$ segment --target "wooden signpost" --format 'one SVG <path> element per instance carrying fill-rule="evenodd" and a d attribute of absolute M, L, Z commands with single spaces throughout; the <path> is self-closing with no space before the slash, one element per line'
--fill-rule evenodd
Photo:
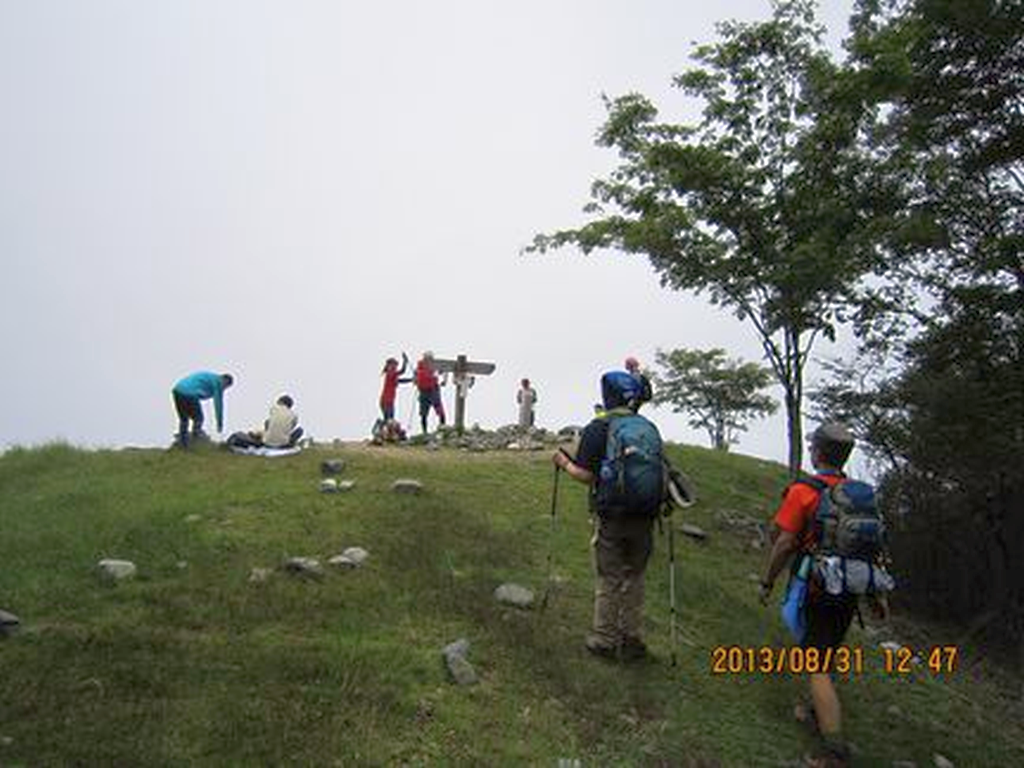
<path fill-rule="evenodd" d="M 458 434 L 463 434 L 465 417 L 465 401 L 468 390 L 473 384 L 476 375 L 487 375 L 492 374 L 496 367 L 494 363 L 469 361 L 465 355 L 458 355 L 456 359 L 439 359 L 435 358 L 433 362 L 435 370 L 440 373 L 452 373 L 456 389 L 455 412 L 455 427 Z"/>

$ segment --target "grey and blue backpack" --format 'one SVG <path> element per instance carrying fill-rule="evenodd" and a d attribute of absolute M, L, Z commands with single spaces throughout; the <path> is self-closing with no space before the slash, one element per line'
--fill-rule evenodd
<path fill-rule="evenodd" d="M 814 520 L 816 544 L 814 555 L 816 569 L 824 582 L 826 591 L 835 594 L 846 592 L 857 594 L 868 594 L 890 591 L 895 588 L 895 582 L 882 563 L 886 542 L 886 525 L 876 502 L 874 488 L 866 482 L 844 478 L 833 486 L 816 477 L 798 479 L 820 492 Z"/>
<path fill-rule="evenodd" d="M 830 485 L 816 476 L 797 481 L 811 486 L 820 493 L 814 521 L 818 553 L 870 561 L 875 560 L 885 546 L 886 532 L 884 521 L 876 503 L 874 488 L 866 482 L 844 478 L 834 485 Z"/>
<path fill-rule="evenodd" d="M 657 427 L 647 419 L 628 408 L 614 408 L 607 413 L 609 424 L 605 455 L 601 462 L 596 490 L 597 508 L 604 512 L 646 516 L 656 516 L 666 497 L 662 440 Z"/>

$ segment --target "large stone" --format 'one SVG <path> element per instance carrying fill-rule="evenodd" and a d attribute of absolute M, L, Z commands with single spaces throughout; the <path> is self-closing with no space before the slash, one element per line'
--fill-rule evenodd
<path fill-rule="evenodd" d="M 369 556 L 368 551 L 363 548 L 356 546 L 352 547 L 349 547 L 343 550 L 342 555 L 350 559 L 358 565 L 363 565 Z"/>
<path fill-rule="evenodd" d="M 336 493 L 338 490 L 338 481 L 332 478 L 329 478 L 321 480 L 319 488 L 322 493 Z"/>
<path fill-rule="evenodd" d="M 469 643 L 464 637 L 442 648 L 442 654 L 448 670 L 455 682 L 461 685 L 468 685 L 476 683 L 478 678 L 474 668 L 467 658 Z"/>
<path fill-rule="evenodd" d="M 132 562 L 127 560 L 111 559 L 101 559 L 97 565 L 97 569 L 101 576 L 110 580 L 119 581 L 133 578 L 137 573 L 137 566 Z"/>
<path fill-rule="evenodd" d="M 412 494 L 414 495 L 422 492 L 422 485 L 419 481 L 414 479 L 402 478 L 394 481 L 391 487 L 392 491 L 397 493 Z"/>
<path fill-rule="evenodd" d="M 522 586 L 512 583 L 506 583 L 497 587 L 494 593 L 495 599 L 500 602 L 522 608 L 527 608 L 531 607 L 534 601 L 534 596 L 532 591 Z"/>
<path fill-rule="evenodd" d="M 356 484 L 354 480 L 339 480 L 336 487 L 338 492 L 346 492 L 350 491 L 354 488 Z"/>

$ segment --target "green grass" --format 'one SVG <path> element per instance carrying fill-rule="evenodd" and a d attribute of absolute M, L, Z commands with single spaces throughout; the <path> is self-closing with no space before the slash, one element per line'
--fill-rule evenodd
<path fill-rule="evenodd" d="M 552 468 L 547 453 L 475 453 L 343 446 L 270 461 L 207 450 L 191 453 L 135 450 L 91 452 L 55 445 L 10 451 L 0 458 L 0 606 L 19 615 L 24 627 L 0 645 L 0 765 L 555 765 L 559 758 L 578 758 L 583 765 L 782 766 L 813 750 L 815 742 L 790 713 L 805 684 L 798 678 L 710 673 L 713 647 L 783 642 L 776 610 L 761 609 L 749 575 L 760 571 L 764 556 L 745 535 L 718 526 L 716 511 L 768 517 L 786 476 L 783 467 L 750 458 L 673 445 L 673 457 L 696 481 L 702 500 L 684 516 L 712 533 L 705 545 L 677 536 L 679 622 L 678 665 L 670 666 L 667 538 L 660 537 L 648 572 L 647 638 L 657 661 L 639 666 L 610 665 L 589 657 L 581 647 L 591 612 L 590 534 L 583 488 L 561 478 L 556 533 L 551 533 Z M 847 732 L 865 766 L 909 760 L 927 766 L 939 752 L 959 766 L 1024 765 L 1024 721 L 1019 684 L 969 648 L 954 675 L 885 675 L 874 637 L 855 627 L 849 640 L 864 647 L 866 673 L 839 683 Z M 357 544 L 372 554 L 366 567 L 309 581 L 277 571 L 263 584 L 248 581 L 253 567 L 277 567 L 289 555 L 331 556 Z M 509 579 L 544 592 L 550 550 L 558 579 L 546 610 L 517 611 L 494 602 L 493 588 Z M 467 688 L 449 682 L 440 649 L 460 636 L 467 638 L 480 682 Z M 318 493 L 320 460 L 345 457 L 344 477 L 357 480 L 352 493 Z M 113 585 L 98 580 L 93 567 L 103 557 L 131 558 L 140 568 L 136 580 Z M 897 635 L 926 645 L 952 642 L 940 630 L 902 621 Z M 389 484 L 399 477 L 417 477 L 426 489 L 418 497 L 393 494 Z"/>

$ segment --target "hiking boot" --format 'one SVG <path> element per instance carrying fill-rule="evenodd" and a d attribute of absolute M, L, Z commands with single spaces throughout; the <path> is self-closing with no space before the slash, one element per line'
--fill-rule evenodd
<path fill-rule="evenodd" d="M 645 644 L 639 637 L 627 637 L 623 642 L 621 648 L 621 653 L 623 661 L 640 661 L 646 659 L 648 655 L 647 649 Z"/>
<path fill-rule="evenodd" d="M 618 650 L 616 646 L 608 643 L 598 636 L 592 634 L 587 636 L 585 644 L 587 651 L 596 656 L 607 659 L 616 659 Z"/>
<path fill-rule="evenodd" d="M 829 740 L 825 740 L 822 751 L 806 760 L 807 768 L 847 768 L 850 764 L 850 750 L 846 742 Z"/>

